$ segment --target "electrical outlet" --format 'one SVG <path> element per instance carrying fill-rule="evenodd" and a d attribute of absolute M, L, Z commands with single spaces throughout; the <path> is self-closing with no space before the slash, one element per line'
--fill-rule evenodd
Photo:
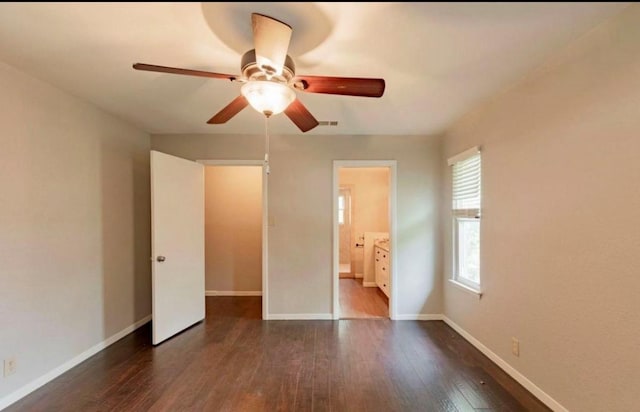
<path fill-rule="evenodd" d="M 4 376 L 6 377 L 15 373 L 16 371 L 17 366 L 15 357 L 13 357 L 4 360 Z"/>
<path fill-rule="evenodd" d="M 515 338 L 512 337 L 512 354 L 518 357 L 519 357 L 520 351 L 519 344 L 519 340 Z"/>

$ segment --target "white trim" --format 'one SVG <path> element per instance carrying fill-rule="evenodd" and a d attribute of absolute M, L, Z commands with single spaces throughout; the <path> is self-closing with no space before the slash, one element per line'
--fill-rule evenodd
<path fill-rule="evenodd" d="M 389 223 L 390 245 L 391 250 L 397 251 L 397 160 L 333 160 L 333 167 L 332 196 L 333 218 L 333 227 L 332 231 L 333 245 L 333 273 L 332 280 L 333 286 L 332 301 L 333 319 L 339 319 L 340 315 L 339 298 L 339 237 L 338 210 L 337 206 L 339 191 L 339 169 L 343 167 L 388 167 L 390 171 L 389 188 Z M 397 260 L 398 253 L 391 253 L 391 262 L 389 306 L 389 318 L 393 320 L 397 312 Z"/>
<path fill-rule="evenodd" d="M 403 314 L 401 315 L 396 315 L 396 320 L 407 320 L 428 321 L 432 321 L 443 320 L 443 315 L 441 314 Z"/>
<path fill-rule="evenodd" d="M 389 228 L 390 234 L 390 249 L 394 252 L 390 254 L 391 275 L 389 289 L 390 289 L 389 304 L 390 311 L 389 312 L 390 319 L 394 320 L 398 312 L 397 307 L 397 296 L 398 284 L 397 280 L 398 254 L 397 218 L 397 162 L 395 160 L 390 167 L 390 184 L 389 193 L 390 197 L 389 220 L 390 224 Z"/>
<path fill-rule="evenodd" d="M 222 160 L 210 159 L 208 160 L 197 160 L 198 163 L 209 166 L 262 166 L 262 255 L 262 297 L 262 318 L 266 320 L 268 312 L 268 227 L 268 174 L 267 174 L 264 160 Z"/>
<path fill-rule="evenodd" d="M 268 232 L 269 228 L 268 205 L 268 170 L 263 160 L 262 175 L 262 297 L 263 295 L 262 304 L 262 318 L 267 320 L 268 310 L 268 276 L 269 270 L 268 261 L 269 263 L 268 254 Z"/>
<path fill-rule="evenodd" d="M 363 287 L 377 287 L 377 286 L 376 282 L 363 281 Z"/>
<path fill-rule="evenodd" d="M 464 291 L 475 295 L 479 298 L 481 298 L 483 294 L 482 290 L 477 290 L 467 285 L 453 279 L 449 278 L 448 282 L 455 287 Z"/>
<path fill-rule="evenodd" d="M 355 273 L 355 278 L 364 278 L 364 274 L 360 273 Z"/>
<path fill-rule="evenodd" d="M 339 182 L 339 169 L 337 166 L 336 161 L 333 161 L 332 186 L 332 241 L 333 245 L 332 256 L 333 261 L 332 276 L 332 319 L 339 319 L 339 233 L 338 210 Z"/>
<path fill-rule="evenodd" d="M 205 292 L 205 296 L 262 296 L 262 291 L 224 291 L 210 290 L 206 290 Z"/>
<path fill-rule="evenodd" d="M 152 317 L 148 315 L 99 343 L 95 345 L 76 356 L 52 370 L 17 389 L 0 400 L 0 410 L 5 408 L 16 402 L 47 383 L 104 349 L 111 345 L 150 321 Z"/>
<path fill-rule="evenodd" d="M 568 410 L 546 393 L 513 367 L 466 331 L 446 316 L 443 315 L 442 320 L 485 355 L 493 362 L 524 387 L 546 405 L 554 411 L 563 412 L 568 412 Z"/>
<path fill-rule="evenodd" d="M 447 162 L 449 167 L 456 163 L 467 159 L 475 155 L 480 152 L 480 148 L 479 146 L 475 146 L 473 147 L 468 149 L 464 151 L 449 158 Z"/>
<path fill-rule="evenodd" d="M 332 320 L 334 316 L 330 313 L 314 313 L 310 314 L 269 314 L 266 320 Z"/>
<path fill-rule="evenodd" d="M 264 160 L 196 160 L 196 162 L 207 166 L 264 166 Z"/>

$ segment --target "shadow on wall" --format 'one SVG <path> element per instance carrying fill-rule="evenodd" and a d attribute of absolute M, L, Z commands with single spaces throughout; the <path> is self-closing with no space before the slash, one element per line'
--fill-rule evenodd
<path fill-rule="evenodd" d="M 133 206 L 134 220 L 133 224 L 134 254 L 134 310 L 135 322 L 151 313 L 151 267 L 150 263 L 151 251 L 151 220 L 150 177 L 150 161 L 149 148 L 145 147 L 132 159 L 133 165 Z"/>
<path fill-rule="evenodd" d="M 132 153 L 130 139 L 124 140 L 116 136 L 106 136 L 101 139 L 99 151 L 100 171 L 99 182 L 101 193 L 99 208 L 101 212 L 102 278 L 103 326 L 103 338 L 107 338 L 151 313 L 150 218 L 150 187 L 149 150 L 141 144 L 140 149 Z"/>

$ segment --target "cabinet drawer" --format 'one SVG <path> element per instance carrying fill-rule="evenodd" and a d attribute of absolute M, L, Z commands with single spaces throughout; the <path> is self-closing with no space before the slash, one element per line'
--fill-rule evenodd
<path fill-rule="evenodd" d="M 387 281 L 383 282 L 378 285 L 379 287 L 387 297 L 390 297 L 389 283 L 390 282 Z"/>
<path fill-rule="evenodd" d="M 377 278 L 386 282 L 388 282 L 390 277 L 390 274 L 388 273 L 388 269 L 383 266 L 381 266 L 379 273 Z"/>
<path fill-rule="evenodd" d="M 378 287 L 389 297 L 390 269 L 390 256 L 389 252 L 375 245 L 374 250 L 374 267 L 375 281 Z"/>

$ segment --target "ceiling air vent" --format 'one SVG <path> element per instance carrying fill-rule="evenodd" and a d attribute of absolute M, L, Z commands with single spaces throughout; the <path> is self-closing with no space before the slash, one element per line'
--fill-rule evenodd
<path fill-rule="evenodd" d="M 319 121 L 319 126 L 336 126 L 338 125 L 338 121 Z"/>

